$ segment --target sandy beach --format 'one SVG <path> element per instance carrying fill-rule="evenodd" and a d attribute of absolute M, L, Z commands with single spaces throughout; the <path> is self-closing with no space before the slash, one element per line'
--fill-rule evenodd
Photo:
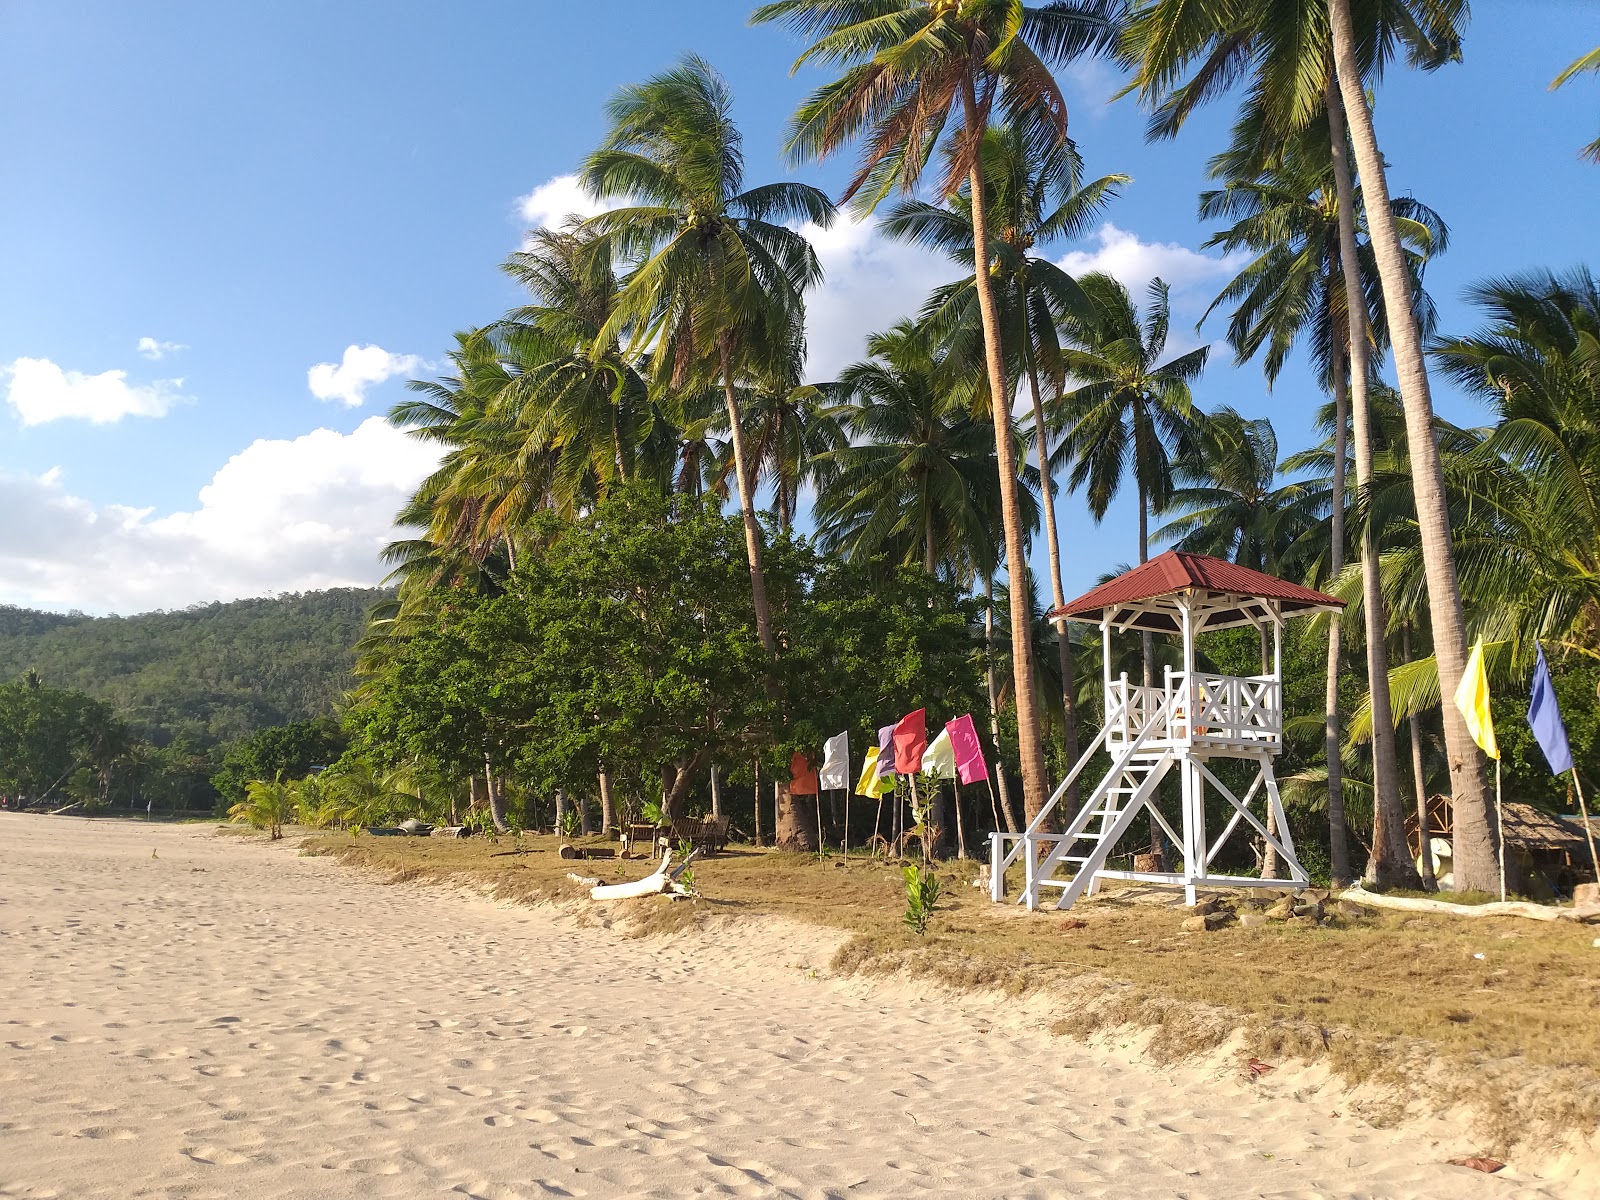
<path fill-rule="evenodd" d="M 454 1195 L 496 1200 L 553 1196 L 1040 1197 L 1565 1197 L 1593 1193 L 1583 1181 L 1540 1179 L 1516 1165 L 1492 1178 L 1444 1162 L 1475 1150 L 1464 1130 L 1376 1129 L 1334 1111 L 1328 1095 L 1293 1096 L 1293 1081 L 1250 1083 L 1216 1066 L 1158 1070 L 1111 1046 L 1077 1046 L 981 998 L 957 1000 L 822 976 L 837 935 L 793 925 L 784 936 L 634 940 L 553 909 L 518 908 L 439 889 L 385 885 L 282 846 L 186 827 L 3 815 L 0 831 L 0 1197 L 400 1197 Z"/>

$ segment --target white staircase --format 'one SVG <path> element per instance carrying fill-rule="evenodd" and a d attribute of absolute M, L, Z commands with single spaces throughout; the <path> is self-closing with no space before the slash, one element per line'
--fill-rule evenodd
<path fill-rule="evenodd" d="M 1164 827 L 1166 823 L 1150 800 L 1175 761 L 1167 754 L 1144 758 L 1125 752 L 1061 834 L 1039 836 L 1040 842 L 1055 842 L 1036 867 L 1031 865 L 1031 856 L 1024 856 L 1025 872 L 1024 901 L 1031 910 L 1037 908 L 1040 889 L 1062 889 L 1056 907 L 1063 909 L 1070 907 L 1105 866 L 1113 850 L 1139 812 L 1147 808 Z M 1059 879 L 1055 874 L 1063 866 L 1070 873 Z"/>

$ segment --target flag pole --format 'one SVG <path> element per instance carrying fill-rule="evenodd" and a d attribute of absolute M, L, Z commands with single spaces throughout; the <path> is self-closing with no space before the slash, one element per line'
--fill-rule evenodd
<path fill-rule="evenodd" d="M 1496 795 L 1497 839 L 1499 844 L 1500 898 L 1503 903 L 1506 899 L 1505 847 L 1503 825 L 1503 805 L 1501 797 L 1501 762 L 1497 756 L 1496 761 Z"/>
<path fill-rule="evenodd" d="M 1595 840 L 1586 805 L 1575 764 L 1572 769 L 1573 782 L 1579 803 L 1580 811 L 1583 820 L 1592 862 L 1595 867 L 1597 879 L 1600 879 L 1600 856 L 1597 856 Z"/>
<path fill-rule="evenodd" d="M 848 846 L 850 803 L 851 795 L 853 790 L 852 781 L 853 777 L 850 768 L 848 741 L 845 756 L 845 778 L 846 782 L 844 808 L 844 825 L 842 837 L 842 855 L 847 862 L 848 856 Z"/>
<path fill-rule="evenodd" d="M 824 790 L 819 784 L 816 795 L 818 834 L 818 851 L 819 858 L 824 857 L 825 847 L 823 828 L 823 794 Z"/>

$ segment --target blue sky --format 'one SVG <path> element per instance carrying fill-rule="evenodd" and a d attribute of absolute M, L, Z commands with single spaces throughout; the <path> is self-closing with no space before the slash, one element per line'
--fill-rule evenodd
<path fill-rule="evenodd" d="M 848 163 L 791 168 L 779 158 L 780 131 L 795 103 L 821 76 L 787 74 L 798 47 L 780 29 L 748 29 L 744 3 L 286 3 L 267 5 L 10 0 L 0 6 L 0 136 L 9 165 L 0 223 L 0 602 L 122 612 L 379 578 L 375 554 L 399 499 L 427 466 L 426 455 L 373 420 L 403 394 L 403 379 L 442 359 L 453 331 L 495 318 L 518 299 L 496 268 L 531 219 L 555 217 L 572 192 L 561 180 L 602 135 L 605 97 L 693 49 L 729 76 L 745 133 L 748 179 L 800 177 L 837 190 Z M 1546 84 L 1566 63 L 1600 42 L 1600 7 L 1577 0 L 1478 0 L 1463 63 L 1426 77 L 1395 70 L 1380 90 L 1377 120 L 1395 191 L 1426 199 L 1451 223 L 1453 246 L 1428 274 L 1445 330 L 1466 330 L 1476 320 L 1460 293 L 1473 279 L 1540 266 L 1600 265 L 1599 172 L 1575 153 L 1600 130 L 1600 80 L 1581 80 L 1552 95 Z M 1106 103 L 1117 76 L 1092 63 L 1065 72 L 1074 132 L 1092 174 L 1122 170 L 1135 178 L 1094 238 L 1053 250 L 1077 266 L 1107 266 L 1137 285 L 1159 270 L 1173 285 L 1186 345 L 1221 336 L 1221 321 L 1190 331 L 1230 268 L 1199 248 L 1209 232 L 1194 219 L 1206 159 L 1222 146 L 1230 107 L 1216 105 L 1175 142 L 1146 145 L 1134 102 Z M 870 225 L 838 227 L 820 239 L 830 281 L 814 302 L 813 365 L 825 376 L 853 356 L 861 334 L 911 311 L 950 267 L 881 240 Z M 1304 445 L 1318 398 L 1302 370 L 1290 369 L 1269 396 L 1255 366 L 1234 370 L 1220 347 L 1198 397 L 1273 418 L 1285 453 Z M 1133 553 L 1133 513 L 1126 503 L 1095 529 L 1072 497 L 1060 503 L 1071 593 Z M 1439 407 L 1454 420 L 1475 421 L 1478 412 L 1440 387 Z"/>

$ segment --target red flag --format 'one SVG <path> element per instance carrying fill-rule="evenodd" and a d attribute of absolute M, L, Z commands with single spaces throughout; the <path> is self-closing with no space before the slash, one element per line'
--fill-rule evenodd
<path fill-rule="evenodd" d="M 792 757 L 790 766 L 791 776 L 791 794 L 796 796 L 805 795 L 817 795 L 819 788 L 818 773 L 803 752 L 796 752 Z"/>
<path fill-rule="evenodd" d="M 926 749 L 926 709 L 918 709 L 902 718 L 894 727 L 893 740 L 897 774 L 917 774 L 921 769 L 923 756 Z"/>

